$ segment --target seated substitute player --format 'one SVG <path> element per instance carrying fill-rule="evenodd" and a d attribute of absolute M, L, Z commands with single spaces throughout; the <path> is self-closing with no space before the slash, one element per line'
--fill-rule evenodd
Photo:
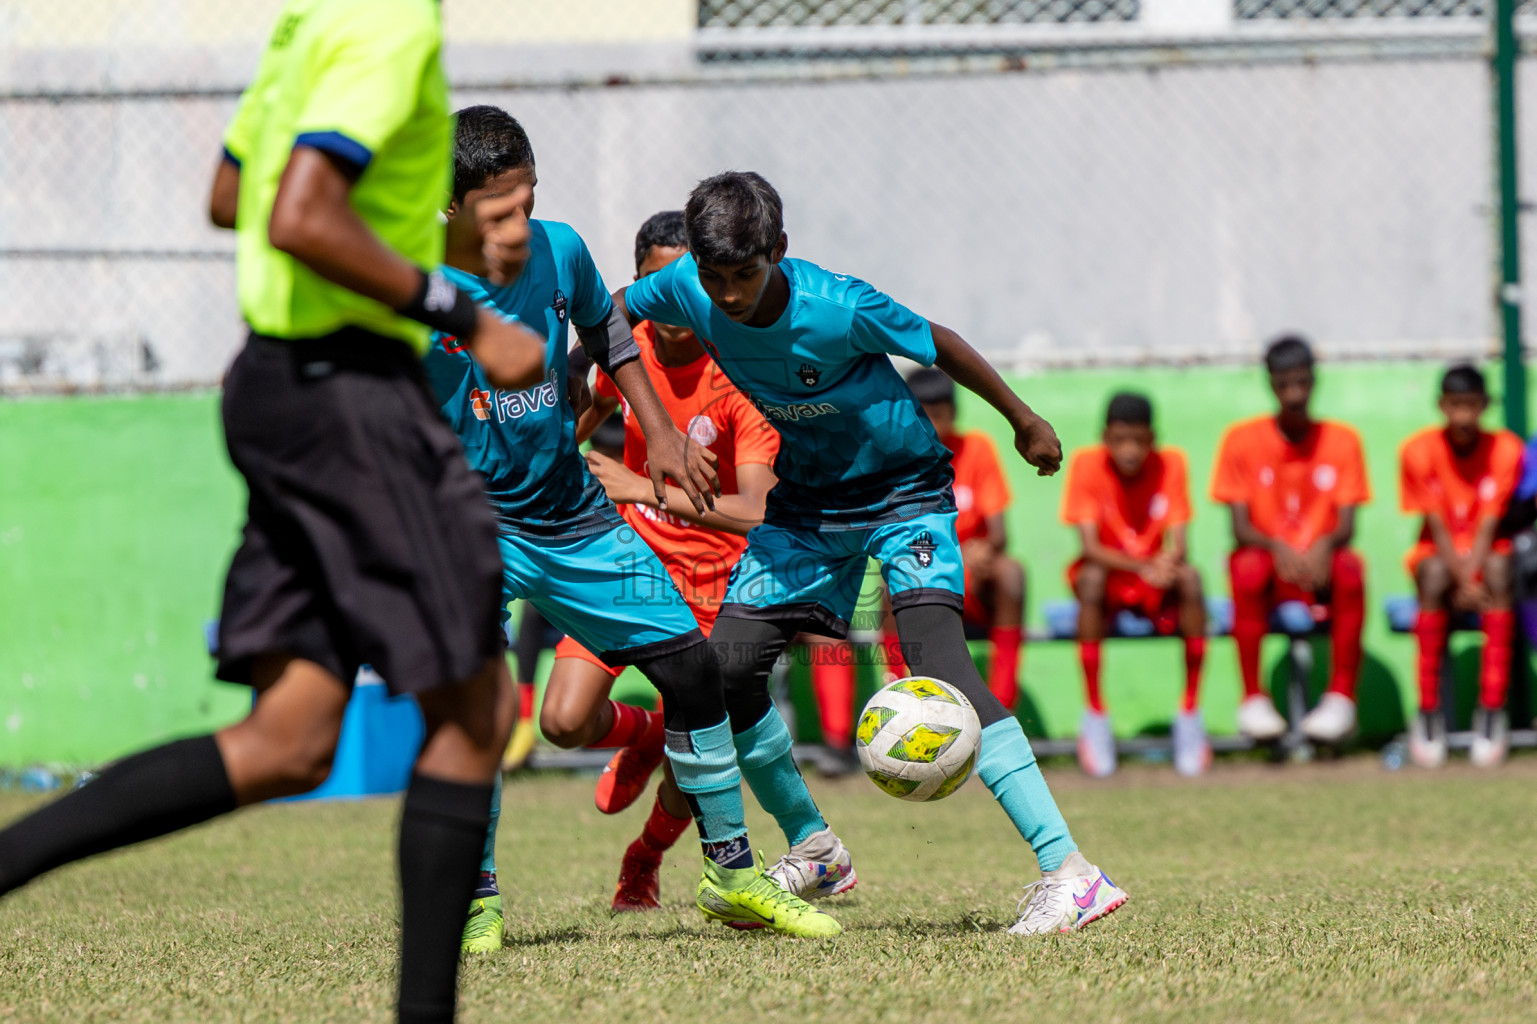
<path fill-rule="evenodd" d="M 741 554 L 747 531 L 762 520 L 765 497 L 776 481 L 771 468 L 778 449 L 778 436 L 705 353 L 691 330 L 646 321 L 633 328 L 641 361 L 674 425 L 716 454 L 721 490 L 714 510 L 701 517 L 674 495 L 666 512 L 656 507 L 655 493 L 645 476 L 647 441 L 631 409 L 607 375 L 598 373 L 593 404 L 576 427 L 578 437 L 617 407 L 624 409 L 620 449 L 616 456 L 605 455 L 595 444 L 587 456 L 588 465 L 628 524 L 663 561 L 706 636 L 715 621 L 729 571 Z M 542 727 L 557 744 L 579 739 L 594 707 L 605 700 L 619 668 L 608 666 L 571 637 L 558 645 Z M 663 782 L 642 835 L 626 850 L 612 907 L 619 911 L 658 908 L 658 875 L 662 856 L 690 821 L 688 806 L 669 776 Z M 641 741 L 618 751 L 599 780 L 595 802 L 603 813 L 618 813 L 636 800 L 663 759 L 662 715 L 655 712 L 652 726 Z M 682 211 L 667 211 L 648 218 L 636 237 L 637 280 L 655 272 L 687 252 Z M 829 864 L 830 886 L 851 889 L 855 881 L 847 853 L 840 848 Z"/>
<path fill-rule="evenodd" d="M 1007 479 L 992 440 L 984 431 L 957 431 L 955 383 L 940 370 L 925 367 L 910 374 L 906 381 L 951 455 L 957 534 L 964 570 L 963 623 L 985 631 L 992 649 L 987 682 L 992 693 L 1012 714 L 1017 703 L 1026 579 L 1023 565 L 1006 553 L 1007 533 L 1004 514 L 1011 500 Z M 836 774 L 852 756 L 851 735 L 855 661 L 846 641 L 811 641 L 811 676 L 821 714 L 824 739 L 833 756 L 825 760 L 824 774 Z M 883 617 L 883 646 L 888 667 L 897 676 L 905 672 L 889 611 Z"/>
<path fill-rule="evenodd" d="M 1474 714 L 1474 739 L 1469 758 L 1476 765 L 1487 767 L 1502 763 L 1508 752 L 1508 720 L 1505 707 L 1511 664 L 1514 626 L 1511 541 L 1498 530 L 1521 473 L 1523 446 L 1518 436 L 1506 430 L 1484 431 L 1479 423 L 1490 402 L 1482 373 L 1469 364 L 1450 367 L 1442 377 L 1439 406 L 1446 424 L 1423 429 L 1406 440 L 1400 450 L 1401 505 L 1405 512 L 1424 516 L 1419 539 L 1406 558 L 1406 567 L 1415 582 L 1420 609 L 1415 629 L 1419 644 L 1420 710 L 1410 734 L 1410 757 L 1424 767 L 1438 767 L 1446 758 L 1446 724 L 1440 704 L 1440 674 L 1453 612 L 1478 613 L 1485 633 L 1479 702 Z"/>
<path fill-rule="evenodd" d="M 754 866 L 746 838 L 740 779 L 729 731 L 718 667 L 691 612 L 659 560 L 624 522 L 584 463 L 577 446 L 566 341 L 568 321 L 592 360 L 611 377 L 646 434 L 653 491 L 660 508 L 670 511 L 669 493 L 706 510 L 701 490 L 718 488 L 712 454 L 673 426 L 648 377 L 630 329 L 613 305 L 584 243 L 568 225 L 532 220 L 529 263 L 516 284 L 499 288 L 483 278 L 484 265 L 464 213 L 483 199 L 527 187 L 531 213 L 536 173 L 532 149 L 521 124 L 500 108 L 475 105 L 457 114 L 445 277 L 510 320 L 538 325 L 547 335 L 544 383 L 515 393 L 491 388 L 452 336 L 437 335 L 424 363 L 445 415 L 461 439 L 495 509 L 503 564 L 501 613 L 512 599 L 528 600 L 548 621 L 612 665 L 635 664 L 663 696 L 669 735 L 668 756 L 700 830 L 706 860 L 696 902 L 710 919 L 806 936 L 837 935 L 838 923 L 777 885 Z M 637 743 L 652 726 L 651 716 L 640 709 L 605 701 L 561 738 L 584 745 L 622 747 Z M 487 833 L 481 887 L 476 891 L 462 942 L 470 952 L 500 949 L 503 910 L 494 875 L 494 833 Z M 683 486 L 666 489 L 663 466 Z M 546 689 L 545 713 L 562 698 Z"/>
<path fill-rule="evenodd" d="M 218 637 L 218 676 L 253 687 L 256 702 L 244 720 L 210 735 L 184 739 L 117 761 L 88 784 L 0 831 L 0 896 L 68 862 L 163 835 L 261 801 L 311 790 L 328 777 L 356 671 L 366 661 L 385 671 L 393 693 L 411 693 L 424 712 L 425 739 L 404 797 L 399 838 L 401 913 L 398 1019 L 405 1024 L 453 1021 L 462 907 L 470 892 L 498 759 L 512 724 L 511 689 L 493 614 L 499 573 L 492 517 L 458 442 L 436 413 L 418 359 L 433 327 L 458 333 L 489 379 L 512 389 L 537 382 L 544 355 L 541 337 L 484 313 L 434 271 L 445 244 L 436 202 L 449 159 L 448 103 L 437 6 L 420 0 L 292 0 L 236 111 L 209 204 L 213 222 L 236 231 L 240 311 L 252 330 L 225 379 L 222 414 L 230 458 L 249 486 L 248 520 L 227 576 Z M 499 272 L 515 277 L 529 237 L 514 196 L 478 209 Z"/>
<path fill-rule="evenodd" d="M 1316 742 L 1341 743 L 1356 726 L 1355 692 L 1361 657 L 1365 599 L 1363 561 L 1349 546 L 1354 534 L 1356 508 L 1371 499 L 1360 436 L 1346 424 L 1312 419 L 1309 406 L 1315 381 L 1313 352 L 1303 338 L 1288 334 L 1269 344 L 1264 359 L 1280 412 L 1233 424 L 1221 440 L 1211 486 L 1211 498 L 1230 507 L 1236 548 L 1229 560 L 1235 611 L 1234 634 L 1245 695 L 1238 712 L 1239 730 L 1258 741 L 1277 740 L 1288 726 L 1260 685 L 1260 650 L 1272 610 L 1284 601 L 1302 601 L 1317 620 L 1330 616 L 1333 666 L 1328 690 L 1302 723 L 1303 732 Z"/>
<path fill-rule="evenodd" d="M 824 827 L 790 755 L 790 734 L 770 701 L 767 676 L 779 654 L 805 623 L 836 637 L 845 634 L 870 556 L 880 560 L 908 662 L 915 669 L 957 685 L 975 705 L 984 731 L 977 771 L 1035 853 L 1044 876 L 1029 887 L 1014 934 L 1037 934 L 1077 929 L 1121 906 L 1126 896 L 1078 852 L 1019 725 L 987 688 L 970 656 L 962 629 L 963 583 L 948 452 L 887 356 L 897 354 L 939 367 L 1001 411 L 1014 427 L 1016 449 L 1044 474 L 1056 471 L 1062 455 L 1054 433 L 956 333 L 920 318 L 862 281 L 786 257 L 780 197 L 760 175 L 731 171 L 698 183 L 684 208 L 690 254 L 616 294 L 616 302 L 633 322 L 650 319 L 689 326 L 735 385 L 750 397 L 782 438 L 764 523 L 754 529 L 731 581 L 710 640 L 722 662 L 733 737 L 744 777 L 786 830 L 807 837 Z"/>
<path fill-rule="evenodd" d="M 1078 529 L 1083 552 L 1068 570 L 1068 579 L 1079 603 L 1078 641 L 1086 688 L 1086 706 L 1078 741 L 1078 758 L 1086 774 L 1107 777 L 1117 769 L 1114 739 L 1100 689 L 1101 646 L 1109 622 L 1124 609 L 1148 617 L 1158 634 L 1184 637 L 1185 688 L 1172 730 L 1175 769 L 1185 775 L 1201 774 L 1210 763 L 1211 752 L 1197 704 L 1205 646 L 1206 616 L 1200 574 L 1187 560 L 1187 525 L 1191 518 L 1186 457 L 1180 449 L 1156 445 L 1151 402 L 1143 395 L 1123 392 L 1110 398 L 1101 443 L 1075 452 L 1069 466 L 1061 511 L 1063 522 Z"/>

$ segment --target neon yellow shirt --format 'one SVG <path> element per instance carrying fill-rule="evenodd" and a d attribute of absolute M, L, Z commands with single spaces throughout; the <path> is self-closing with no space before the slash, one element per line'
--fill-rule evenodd
<path fill-rule="evenodd" d="M 279 181 L 296 144 L 321 149 L 359 172 L 349 198 L 355 211 L 389 247 L 425 270 L 442 263 L 444 230 L 440 215 L 451 189 L 452 161 L 448 90 L 440 62 L 441 26 L 437 0 L 287 0 L 266 51 L 225 135 L 225 152 L 241 167 L 236 239 L 238 291 L 243 316 L 256 332 L 280 338 L 318 337 L 350 325 L 404 340 L 424 352 L 430 333 L 428 327 L 400 317 L 389 308 L 325 280 L 268 242 L 268 226 Z"/>

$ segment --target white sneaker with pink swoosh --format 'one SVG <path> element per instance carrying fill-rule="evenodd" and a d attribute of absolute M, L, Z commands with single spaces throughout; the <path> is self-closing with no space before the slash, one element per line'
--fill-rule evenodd
<path fill-rule="evenodd" d="M 1018 908 L 1019 919 L 1008 931 L 1014 935 L 1041 935 L 1077 931 L 1114 911 L 1127 901 L 1129 895 L 1118 887 L 1100 870 L 1075 851 L 1064 862 L 1061 867 L 1026 887 Z"/>

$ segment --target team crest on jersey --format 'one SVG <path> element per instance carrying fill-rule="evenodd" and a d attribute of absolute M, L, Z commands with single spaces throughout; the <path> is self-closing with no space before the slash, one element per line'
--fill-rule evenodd
<path fill-rule="evenodd" d="M 719 432 L 717 426 L 707 415 L 697 415 L 689 422 L 687 434 L 689 438 L 699 444 L 705 446 L 712 444 L 719 438 Z"/>
<path fill-rule="evenodd" d="M 933 563 L 933 555 L 936 549 L 936 545 L 930 532 L 924 531 L 907 547 L 913 553 L 920 567 L 929 568 Z"/>
<path fill-rule="evenodd" d="M 797 376 L 804 385 L 809 388 L 815 387 L 820 379 L 821 373 L 821 369 L 808 363 L 803 363 L 797 372 Z"/>
<path fill-rule="evenodd" d="M 566 321 L 568 313 L 568 305 L 567 298 L 561 290 L 557 289 L 554 293 L 552 301 L 551 308 L 556 314 L 559 323 L 564 324 Z"/>

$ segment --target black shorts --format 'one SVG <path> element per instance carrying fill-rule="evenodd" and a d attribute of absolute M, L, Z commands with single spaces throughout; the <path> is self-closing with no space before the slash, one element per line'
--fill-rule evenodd
<path fill-rule="evenodd" d="M 466 680 L 503 649 L 498 610 L 501 570 L 493 517 L 480 477 L 468 467 L 460 442 L 441 416 L 416 356 L 405 343 L 351 328 L 319 339 L 283 342 L 252 335 L 226 375 L 222 412 L 228 452 L 249 486 L 249 517 L 226 580 L 216 656 L 219 679 L 250 684 L 253 658 L 282 652 L 317 662 L 350 684 L 360 664 L 370 664 L 396 693 L 421 692 Z"/>

